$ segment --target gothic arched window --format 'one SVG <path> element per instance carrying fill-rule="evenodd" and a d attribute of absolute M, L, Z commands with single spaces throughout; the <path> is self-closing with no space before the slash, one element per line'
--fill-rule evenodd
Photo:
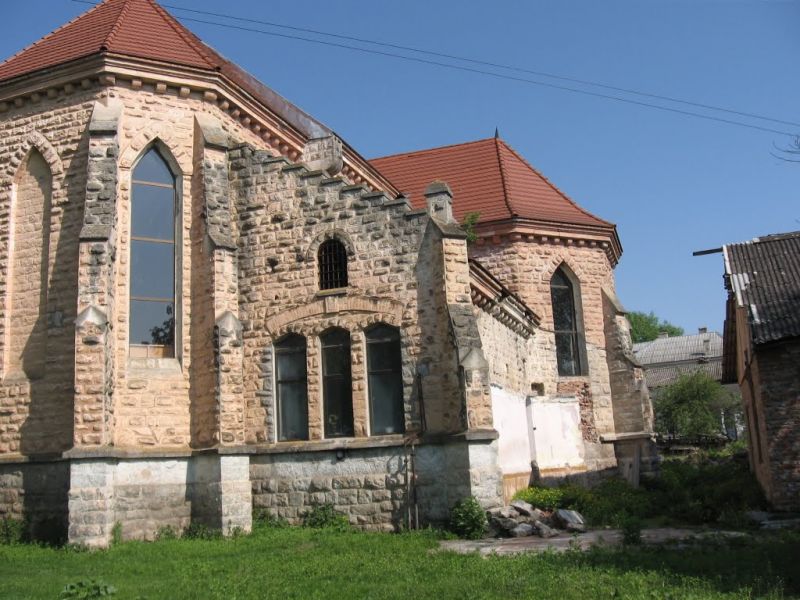
<path fill-rule="evenodd" d="M 307 382 L 306 338 L 297 334 L 290 334 L 275 344 L 276 366 L 275 372 L 276 378 L 278 441 L 301 440 L 308 440 L 308 405 Z"/>
<path fill-rule="evenodd" d="M 176 263 L 175 248 L 176 226 L 176 194 L 175 177 L 157 149 L 151 148 L 140 160 L 133 171 L 131 199 L 130 292 L 130 324 L 129 337 L 131 357 L 171 358 L 175 356 L 175 335 Z"/>
<path fill-rule="evenodd" d="M 348 267 L 347 252 L 344 245 L 341 241 L 334 239 L 330 239 L 323 242 L 320 246 L 318 252 L 319 286 L 321 290 L 335 289 L 347 287 L 348 283 Z"/>
<path fill-rule="evenodd" d="M 579 290 L 577 286 L 565 271 L 563 267 L 559 267 L 552 276 L 551 283 L 551 292 L 558 372 L 560 376 L 573 376 L 586 374 L 585 346 L 579 309 L 580 305 Z"/>
<path fill-rule="evenodd" d="M 350 333 L 342 329 L 332 329 L 320 336 L 322 352 L 324 429 L 326 438 L 341 437 L 352 437 L 354 433 L 352 395 L 351 354 Z"/>
<path fill-rule="evenodd" d="M 370 413 L 370 432 L 374 435 L 404 433 L 404 425 L 402 363 L 400 333 L 398 329 L 384 324 L 378 324 L 366 331 L 368 385 Z"/>

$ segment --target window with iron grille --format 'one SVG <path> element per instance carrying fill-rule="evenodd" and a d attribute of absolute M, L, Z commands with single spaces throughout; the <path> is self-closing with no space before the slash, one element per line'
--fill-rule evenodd
<path fill-rule="evenodd" d="M 321 290 L 327 290 L 347 287 L 348 283 L 347 251 L 343 243 L 335 239 L 329 239 L 322 243 L 318 252 L 319 286 Z"/>
<path fill-rule="evenodd" d="M 578 293 L 575 286 L 562 267 L 558 267 L 551 280 L 551 296 L 556 347 L 558 374 L 562 376 L 586 375 L 585 344 L 579 312 L 577 309 L 579 300 Z"/>

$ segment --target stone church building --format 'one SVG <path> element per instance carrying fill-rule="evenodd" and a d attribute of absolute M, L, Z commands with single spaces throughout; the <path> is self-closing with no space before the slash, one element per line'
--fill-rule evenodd
<path fill-rule="evenodd" d="M 615 295 L 613 270 L 622 252 L 615 226 L 581 209 L 498 138 L 367 161 L 340 137 L 205 45 L 152 0 L 107 0 L 0 64 L 0 518 L 26 519 L 34 536 L 102 546 L 119 523 L 124 537 L 151 537 L 163 525 L 179 529 L 195 522 L 227 530 L 250 528 L 252 509 L 263 508 L 295 522 L 314 504 L 332 503 L 360 527 L 381 530 L 443 520 L 454 502 L 471 494 L 490 507 L 532 481 L 620 473 L 633 479 L 654 466 L 651 408 L 640 368 L 631 353 L 625 313 Z M 474 242 L 459 223 L 477 211 Z"/>

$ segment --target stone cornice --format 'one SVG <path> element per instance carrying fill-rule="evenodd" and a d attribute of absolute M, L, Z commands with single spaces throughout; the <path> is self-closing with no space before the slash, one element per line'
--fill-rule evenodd
<path fill-rule="evenodd" d="M 477 261 L 470 259 L 470 283 L 472 302 L 489 314 L 527 339 L 533 335 L 540 322 L 540 317 L 522 301 L 519 297 L 504 286 L 484 267 Z"/>
<path fill-rule="evenodd" d="M 515 218 L 507 220 L 478 223 L 475 228 L 477 236 L 476 245 L 498 244 L 508 241 L 524 241 L 534 243 L 581 247 L 600 248 L 604 250 L 612 266 L 616 266 L 622 254 L 622 247 L 615 227 L 611 226 L 607 228 Z"/>
<path fill-rule="evenodd" d="M 71 94 L 77 90 L 93 88 L 97 86 L 124 86 L 136 90 L 145 86 L 152 87 L 154 92 L 188 97 L 194 94 L 217 107 L 292 161 L 300 160 L 305 145 L 311 138 L 277 114 L 257 98 L 222 74 L 194 68 L 106 53 L 91 56 L 0 83 L 0 117 L 9 110 L 50 98 Z M 349 145 L 344 143 L 342 176 L 352 183 L 364 185 L 374 190 L 384 190 L 393 197 L 398 195 L 398 190 Z M 327 129 L 324 134 L 336 135 Z"/>

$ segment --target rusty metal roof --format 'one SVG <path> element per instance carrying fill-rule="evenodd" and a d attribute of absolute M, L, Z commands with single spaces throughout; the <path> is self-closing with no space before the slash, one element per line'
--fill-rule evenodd
<path fill-rule="evenodd" d="M 770 235 L 757 238 L 750 241 L 723 246 L 726 286 L 735 299 L 736 305 L 747 310 L 753 344 L 761 344 L 800 336 L 800 231 Z"/>

